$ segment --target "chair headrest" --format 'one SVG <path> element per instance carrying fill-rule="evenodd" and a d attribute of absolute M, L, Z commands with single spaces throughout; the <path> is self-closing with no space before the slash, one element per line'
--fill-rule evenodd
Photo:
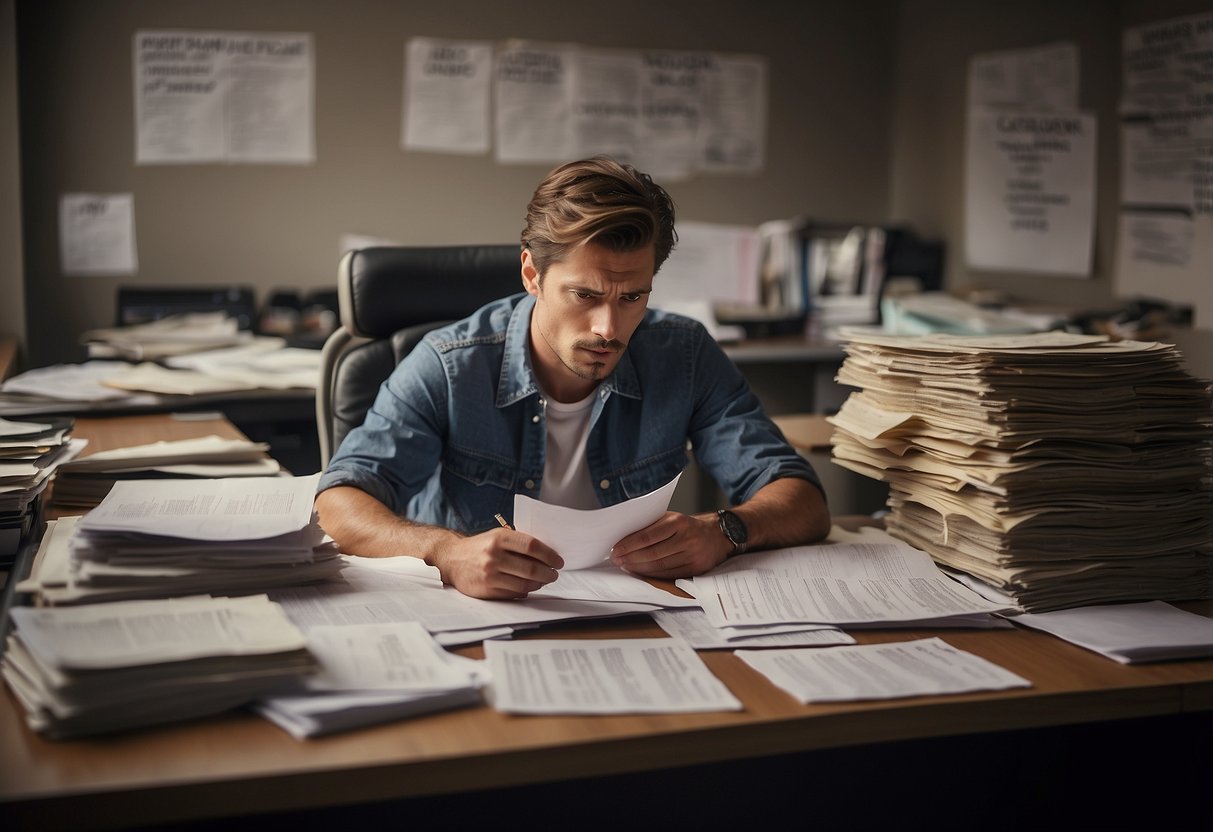
<path fill-rule="evenodd" d="M 516 244 L 433 247 L 381 247 L 360 249 L 347 253 L 341 262 L 338 285 L 341 324 L 353 335 L 370 338 L 385 338 L 404 328 L 418 324 L 461 319 L 486 303 L 521 290 L 520 247 Z"/>

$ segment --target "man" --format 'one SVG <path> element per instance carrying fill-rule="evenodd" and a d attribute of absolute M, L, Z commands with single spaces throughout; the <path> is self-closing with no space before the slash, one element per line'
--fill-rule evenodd
<path fill-rule="evenodd" d="M 819 541 L 828 532 L 829 515 L 818 479 L 809 464 L 788 446 L 734 366 L 698 322 L 646 308 L 654 277 L 675 243 L 673 204 L 663 189 L 629 166 L 601 157 L 560 166 L 539 185 L 531 201 L 522 237 L 521 278 L 525 292 L 491 303 L 461 321 L 434 331 L 403 360 L 383 386 L 363 425 L 348 434 L 320 481 L 316 503 L 320 524 L 348 554 L 371 556 L 415 555 L 438 568 L 444 581 L 469 595 L 486 598 L 518 598 L 556 579 L 563 564 L 560 554 L 532 536 L 498 525 L 495 514 L 511 517 L 515 492 L 578 509 L 610 505 L 651 492 L 685 468 L 688 439 L 698 460 L 736 504 L 730 511 L 690 515 L 673 512 L 615 544 L 610 557 L 617 566 L 636 575 L 672 578 L 699 574 L 746 550 Z"/>

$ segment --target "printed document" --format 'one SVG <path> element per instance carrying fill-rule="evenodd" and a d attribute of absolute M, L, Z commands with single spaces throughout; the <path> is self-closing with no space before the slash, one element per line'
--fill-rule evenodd
<path fill-rule="evenodd" d="M 622 538 L 653 523 L 665 513 L 679 479 L 679 475 L 665 485 L 645 495 L 615 505 L 593 510 L 580 510 L 544 503 L 524 495 L 515 495 L 514 516 L 516 529 L 539 539 L 557 551 L 565 561 L 564 569 L 582 569 L 597 565 L 608 559 L 611 547 Z"/>
<path fill-rule="evenodd" d="M 754 627 L 738 633 L 741 628 L 715 628 L 701 609 L 663 610 L 650 613 L 655 622 L 671 637 L 681 639 L 696 649 L 732 649 L 758 647 L 798 647 L 855 644 L 855 639 L 838 628 L 822 625 L 793 625 L 796 629 Z"/>
<path fill-rule="evenodd" d="M 79 528 L 94 532 L 123 532 L 210 541 L 259 540 L 284 535 L 307 528 L 312 520 L 312 503 L 319 474 L 306 477 L 268 477 L 201 480 L 134 480 L 117 482 L 105 500 L 79 523 Z"/>
<path fill-rule="evenodd" d="M 499 710 L 515 713 L 555 714 L 685 713 L 689 712 L 742 710 L 742 705 L 708 669 L 690 646 L 678 639 L 619 639 L 615 640 L 559 640 L 491 641 L 484 644 L 492 680 L 490 687 L 492 704 Z"/>
<path fill-rule="evenodd" d="M 857 543 L 795 547 L 749 554 L 693 579 L 679 581 L 675 584 L 697 598 L 716 627 L 797 622 L 827 623 L 841 625 L 871 622 L 906 622 L 950 616 L 1006 611 L 1008 607 L 987 600 L 944 575 L 926 553 L 898 541 L 890 543 Z"/>
<path fill-rule="evenodd" d="M 50 666 L 67 669 L 92 670 L 183 661 L 202 657 L 224 655 L 234 656 L 284 652 L 304 649 L 304 635 L 291 623 L 279 606 L 262 595 L 236 598 L 201 597 L 105 603 L 71 608 L 14 608 L 10 613 L 24 644 Z"/>
<path fill-rule="evenodd" d="M 1011 620 L 1018 624 L 1049 633 L 1071 643 L 1124 663 L 1206 657 L 1213 655 L 1213 619 L 1180 609 L 1161 601 L 1138 603 L 1097 605 L 1015 616 Z"/>
<path fill-rule="evenodd" d="M 417 622 L 397 622 L 313 627 L 306 634 L 308 649 L 321 663 L 320 671 L 306 681 L 308 688 L 317 691 L 399 691 L 415 693 L 432 693 L 472 686 L 473 681 L 468 672 L 445 658 L 445 652 Z"/>
<path fill-rule="evenodd" d="M 910 696 L 947 694 L 1032 686 L 1030 682 L 978 656 L 954 648 L 938 637 L 908 642 L 862 645 L 821 649 L 757 650 L 739 650 L 734 654 L 774 684 L 804 703 L 895 698 Z"/>

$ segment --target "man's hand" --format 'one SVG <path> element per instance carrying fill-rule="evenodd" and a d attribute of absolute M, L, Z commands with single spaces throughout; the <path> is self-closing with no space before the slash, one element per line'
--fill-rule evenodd
<path fill-rule="evenodd" d="M 497 528 L 478 535 L 464 536 L 449 529 L 412 522 L 397 516 L 378 500 L 360 489 L 349 486 L 336 486 L 319 494 L 315 502 L 320 524 L 346 554 L 373 557 L 414 556 L 439 569 L 443 580 L 465 594 L 481 598 L 518 598 L 555 580 L 564 562 L 554 550 L 529 535 L 509 529 Z"/>
<path fill-rule="evenodd" d="M 519 598 L 555 580 L 564 562 L 555 551 L 535 538 L 522 532 L 501 528 L 457 540 L 432 555 L 429 562 L 438 568 L 444 581 L 466 595 L 488 599 Z"/>
<path fill-rule="evenodd" d="M 611 559 L 618 567 L 634 574 L 667 579 L 699 575 L 722 563 L 733 551 L 733 544 L 720 528 L 716 514 L 687 515 L 668 512 L 653 524 L 622 539 L 612 548 Z M 830 529 L 830 514 L 821 491 L 805 480 L 785 478 L 775 480 L 760 488 L 751 499 L 733 509 L 747 526 L 750 550 L 808 544 L 824 539 Z"/>
<path fill-rule="evenodd" d="M 719 528 L 715 515 L 695 516 L 668 511 L 653 524 L 624 538 L 615 544 L 611 551 L 611 560 L 618 567 L 632 574 L 661 578 L 677 578 L 701 574 L 723 562 L 732 550 L 732 545 Z"/>

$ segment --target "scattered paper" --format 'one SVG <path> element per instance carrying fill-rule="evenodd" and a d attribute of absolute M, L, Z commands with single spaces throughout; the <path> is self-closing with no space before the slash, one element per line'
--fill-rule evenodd
<path fill-rule="evenodd" d="M 690 646 L 676 639 L 623 639 L 615 640 L 561 640 L 489 641 L 484 646 L 492 680 L 490 687 L 492 704 L 499 710 L 514 713 L 541 714 L 678 713 L 743 710 L 743 706 L 708 669 Z"/>
<path fill-rule="evenodd" d="M 958 650 L 937 637 L 907 642 L 813 649 L 736 651 L 738 657 L 777 686 L 803 703 L 900 698 L 910 696 L 949 694 L 1032 686 L 1030 682 L 976 655 Z"/>
<path fill-rule="evenodd" d="M 650 614 L 658 625 L 671 637 L 681 639 L 696 649 L 729 649 L 767 647 L 785 647 L 822 646 L 854 644 L 856 640 L 839 629 L 823 625 L 797 625 L 798 628 L 778 626 L 770 628 L 757 627 L 749 628 L 750 632 L 738 632 L 737 628 L 715 628 L 701 609 L 656 610 Z"/>
<path fill-rule="evenodd" d="M 1124 663 L 1128 663 L 1195 658 L 1213 656 L 1213 619 L 1179 609 L 1162 601 L 1093 606 L 1014 616 L 1011 620 L 1020 625 L 1050 633 L 1066 641 Z"/>
<path fill-rule="evenodd" d="M 698 598 L 715 627 L 802 622 L 840 624 L 879 622 L 900 623 L 958 615 L 1006 611 L 1007 607 L 988 601 L 942 574 L 926 553 L 898 541 L 887 543 L 822 544 L 751 553 L 744 558 L 734 559 L 704 575 L 677 581 L 676 585 Z"/>

